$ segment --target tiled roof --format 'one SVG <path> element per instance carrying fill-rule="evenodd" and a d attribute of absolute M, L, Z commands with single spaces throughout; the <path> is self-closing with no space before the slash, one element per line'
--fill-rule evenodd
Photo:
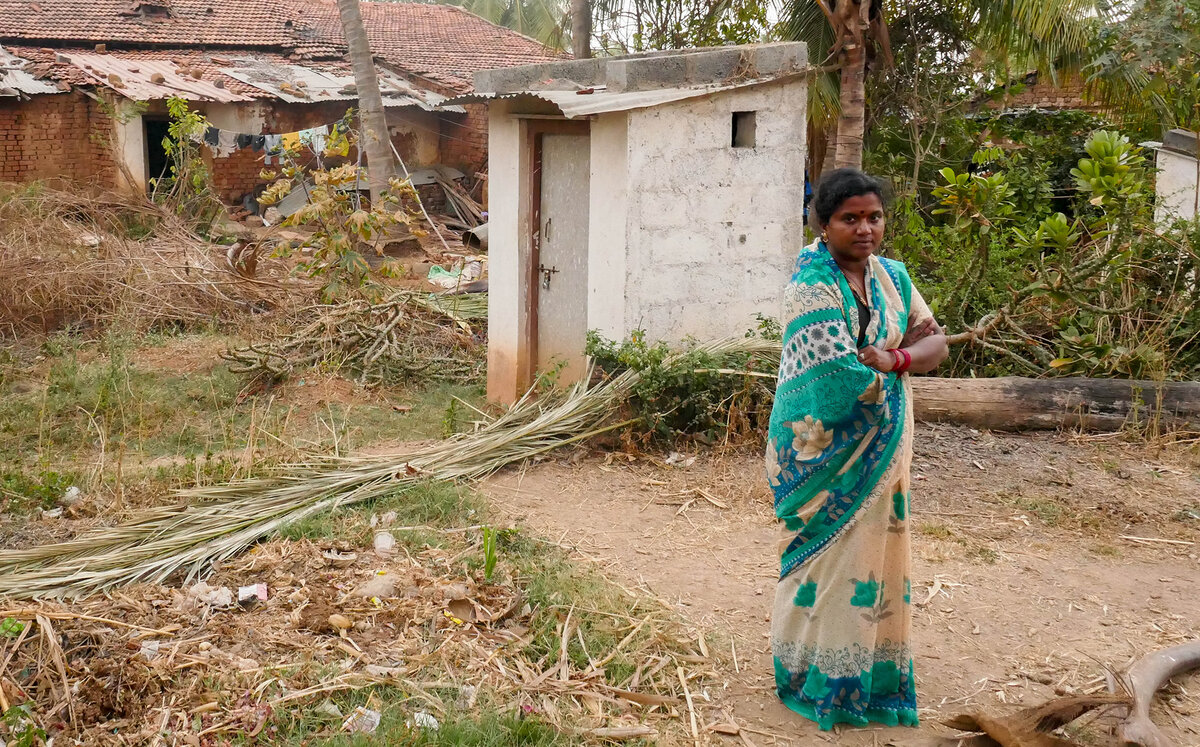
<path fill-rule="evenodd" d="M 157 63 L 172 63 L 178 70 L 198 73 L 203 81 L 212 82 L 220 80 L 226 90 L 244 96 L 254 98 L 272 98 L 271 94 L 219 72 L 219 68 L 228 65 L 231 61 L 223 58 L 218 54 L 209 54 L 194 50 L 110 50 L 115 56 L 125 60 L 144 60 Z M 44 78 L 74 85 L 94 85 L 95 81 L 81 65 L 75 64 L 94 54 L 94 49 L 67 48 L 63 49 L 15 47 L 5 47 L 14 54 L 35 63 L 33 70 L 41 73 Z M 288 62 L 287 58 L 280 55 L 256 51 L 255 56 L 282 64 Z"/>
<path fill-rule="evenodd" d="M 346 48 L 335 3 L 328 0 L 168 0 L 156 2 L 142 13 L 134 12 L 135 0 L 0 0 L 0 45 L 28 48 L 90 48 L 103 43 L 109 48 L 172 48 L 145 51 L 172 59 L 189 53 L 180 48 L 202 49 L 212 52 L 268 51 L 306 59 L 343 58 Z M 455 7 L 414 2 L 362 2 L 361 6 L 374 54 L 404 72 L 429 79 L 454 93 L 470 92 L 472 73 L 481 69 L 537 63 L 555 59 L 559 56 L 535 41 Z M 56 79 L 77 84 L 69 72 L 56 71 Z M 153 8 L 169 6 L 169 14 L 159 16 Z"/>
<path fill-rule="evenodd" d="M 359 2 L 373 54 L 393 65 L 442 84 L 456 92 L 472 91 L 472 73 L 484 69 L 541 63 L 564 58 L 536 41 L 454 6 L 413 2 Z M 336 4 L 329 0 L 292 0 L 296 8 L 313 27 L 320 37 L 342 49 L 345 43 Z"/>
<path fill-rule="evenodd" d="M 23 40 L 57 43 L 91 43 L 252 48 L 289 49 L 301 40 L 306 30 L 291 5 L 271 0 L 170 0 L 170 15 L 137 15 L 130 0 L 0 0 L 0 38 L 8 41 Z"/>

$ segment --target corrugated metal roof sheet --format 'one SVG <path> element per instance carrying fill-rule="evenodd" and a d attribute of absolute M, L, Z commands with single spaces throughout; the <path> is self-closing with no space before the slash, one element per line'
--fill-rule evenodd
<path fill-rule="evenodd" d="M 251 101 L 255 99 L 183 73 L 173 62 L 142 58 L 127 59 L 117 54 L 97 54 L 73 53 L 66 56 L 71 64 L 82 70 L 99 83 L 115 90 L 130 99 L 140 101 L 165 99 L 175 96 L 182 96 L 190 100 L 204 100 L 222 102 Z M 161 82 L 154 82 L 155 76 L 161 76 Z"/>
<path fill-rule="evenodd" d="M 23 69 L 29 62 L 0 48 L 0 97 L 11 97 L 24 98 L 32 95 L 62 93 L 53 81 L 42 80 Z"/>
<path fill-rule="evenodd" d="M 319 69 L 314 65 L 280 64 L 253 57 L 238 57 L 234 65 L 220 69 L 223 74 L 271 94 L 291 103 L 310 103 L 318 101 L 341 101 L 358 100 L 354 76 L 350 70 Z M 384 69 L 376 68 L 385 107 L 415 106 L 432 112 L 445 100 L 444 96 L 431 91 L 420 89 L 397 75 Z"/>
<path fill-rule="evenodd" d="M 781 81 L 786 77 L 774 77 L 716 86 L 669 88 L 639 91 L 613 92 L 599 88 L 587 93 L 575 90 L 534 90 L 500 93 L 479 93 L 455 97 L 447 101 L 448 106 L 484 102 L 496 99 L 510 99 L 525 96 L 537 98 L 556 105 L 567 119 L 584 116 L 645 108 L 705 96 L 725 91 Z"/>

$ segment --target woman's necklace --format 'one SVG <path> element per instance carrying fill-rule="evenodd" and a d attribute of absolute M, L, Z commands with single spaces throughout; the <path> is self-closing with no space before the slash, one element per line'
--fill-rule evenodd
<path fill-rule="evenodd" d="M 865 285 L 865 280 L 862 278 L 855 278 L 839 266 L 841 271 L 857 300 L 864 306 L 868 306 L 865 298 L 866 294 Z"/>

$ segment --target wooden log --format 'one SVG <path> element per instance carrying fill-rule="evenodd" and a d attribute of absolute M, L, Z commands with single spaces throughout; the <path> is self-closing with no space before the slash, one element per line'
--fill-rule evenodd
<path fill-rule="evenodd" d="M 1159 382 L 1110 379 L 1067 378 L 1037 379 L 1014 377 L 967 379 L 913 377 L 914 409 L 916 419 L 926 422 L 948 422 L 995 430 L 1039 430 L 1080 427 L 1089 430 L 1117 430 L 1125 426 L 1148 423 L 1158 416 L 1165 427 L 1200 430 L 1200 382 Z"/>

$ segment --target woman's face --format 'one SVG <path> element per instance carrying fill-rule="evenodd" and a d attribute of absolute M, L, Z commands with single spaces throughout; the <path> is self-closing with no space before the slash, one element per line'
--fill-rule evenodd
<path fill-rule="evenodd" d="M 836 258 L 848 261 L 864 261 L 877 250 L 883 239 L 885 224 L 883 205 L 878 195 L 871 193 L 864 195 L 851 197 L 842 202 L 834 212 L 824 230 L 827 245 Z"/>

